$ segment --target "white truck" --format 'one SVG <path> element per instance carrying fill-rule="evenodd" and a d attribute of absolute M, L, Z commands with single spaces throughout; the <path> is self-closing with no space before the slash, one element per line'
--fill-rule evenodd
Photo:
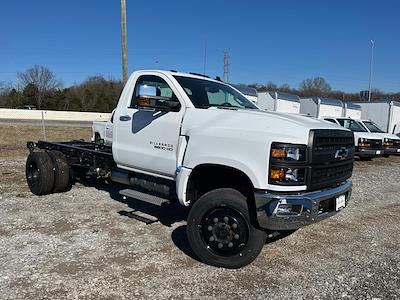
<path fill-rule="evenodd" d="M 337 99 L 325 98 L 314 97 L 312 98 L 301 98 L 300 100 L 301 104 L 300 109 L 300 113 L 306 115 L 321 119 L 328 117 L 339 118 L 343 116 L 343 102 Z"/>
<path fill-rule="evenodd" d="M 386 132 L 400 136 L 400 101 L 375 101 L 373 102 L 357 102 L 356 104 L 360 105 L 362 110 L 362 119 L 370 120 L 377 124 L 381 128 Z"/>
<path fill-rule="evenodd" d="M 384 157 L 388 157 L 389 155 L 400 154 L 400 137 L 397 136 L 392 134 L 387 133 L 381 129 L 380 130 L 379 126 L 372 121 L 368 120 L 358 120 L 357 122 L 366 130 L 370 133 L 371 133 L 382 138 L 383 144 Z"/>
<path fill-rule="evenodd" d="M 201 261 L 219 267 L 238 268 L 248 264 L 256 258 L 265 244 L 267 233 L 294 230 L 332 216 L 347 205 L 351 195 L 354 146 L 354 137 L 351 131 L 317 119 L 302 116 L 274 113 L 262 111 L 235 89 L 220 81 L 192 74 L 157 70 L 134 72 L 129 78 L 121 95 L 114 115 L 112 147 L 82 141 L 60 142 L 39 141 L 26 143 L 30 151 L 26 165 L 26 177 L 30 190 L 37 195 L 67 191 L 71 186 L 71 174 L 76 178 L 92 176 L 125 185 L 120 194 L 138 200 L 161 206 L 177 201 L 182 205 L 191 207 L 187 218 L 187 236 L 192 249 Z"/>
<path fill-rule="evenodd" d="M 372 158 L 384 155 L 383 142 L 381 137 L 376 135 L 369 132 L 360 124 L 357 121 L 350 118 L 325 118 L 324 120 L 338 125 L 350 130 L 354 133 L 355 156 L 357 156 L 362 160 L 369 160 Z"/>
<path fill-rule="evenodd" d="M 272 111 L 286 113 L 300 114 L 300 98 L 296 95 L 280 92 L 275 91 L 271 92 L 260 92 L 258 97 L 258 101 L 257 105 L 261 108 L 268 111 Z"/>
<path fill-rule="evenodd" d="M 104 144 L 110 146 L 112 145 L 113 131 L 113 126 L 115 110 L 113 110 L 108 121 L 93 121 L 92 126 L 92 141 L 96 143 L 99 143 L 102 139 L 104 143 Z"/>

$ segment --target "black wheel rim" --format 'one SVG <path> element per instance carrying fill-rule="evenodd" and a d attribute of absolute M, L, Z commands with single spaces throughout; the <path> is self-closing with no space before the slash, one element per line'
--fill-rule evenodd
<path fill-rule="evenodd" d="M 220 207 L 211 210 L 205 214 L 199 226 L 202 238 L 208 250 L 222 256 L 232 256 L 241 252 L 248 242 L 249 230 L 247 222 L 243 215 L 237 210 L 226 206 Z"/>
<path fill-rule="evenodd" d="M 38 186 L 39 182 L 40 171 L 36 164 L 37 163 L 31 162 L 30 161 L 27 170 L 27 177 L 28 185 L 33 188 Z"/>

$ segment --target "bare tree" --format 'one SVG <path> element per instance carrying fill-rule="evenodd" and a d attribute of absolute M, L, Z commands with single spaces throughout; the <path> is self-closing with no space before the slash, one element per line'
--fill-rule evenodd
<path fill-rule="evenodd" d="M 61 82 L 57 80 L 53 72 L 46 67 L 37 65 L 34 66 L 26 70 L 25 72 L 17 74 L 17 78 L 24 87 L 31 84 L 37 88 L 37 92 L 35 96 L 36 105 L 39 109 L 43 106 L 44 96 L 46 92 L 54 90 L 62 86 Z"/>
<path fill-rule="evenodd" d="M 327 96 L 331 90 L 331 86 L 326 82 L 324 78 L 320 77 L 317 77 L 308 79 L 302 81 L 300 85 L 300 91 L 301 91 L 308 96 Z"/>

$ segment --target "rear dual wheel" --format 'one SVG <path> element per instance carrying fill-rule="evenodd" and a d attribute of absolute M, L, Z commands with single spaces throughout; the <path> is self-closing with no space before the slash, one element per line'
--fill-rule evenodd
<path fill-rule="evenodd" d="M 246 197 L 234 189 L 225 188 L 211 191 L 207 193 L 195 202 L 189 213 L 188 219 L 187 230 L 188 239 L 194 253 L 205 263 L 219 267 L 230 268 L 240 268 L 252 262 L 258 255 L 261 251 L 265 243 L 266 237 L 266 233 L 256 228 L 251 224 Z"/>
<path fill-rule="evenodd" d="M 49 152 L 31 152 L 27 158 L 26 167 L 26 177 L 29 188 L 34 195 L 44 195 L 54 193 L 67 191 L 71 187 L 70 172 L 69 167 L 65 157 L 60 151 L 51 151 Z"/>

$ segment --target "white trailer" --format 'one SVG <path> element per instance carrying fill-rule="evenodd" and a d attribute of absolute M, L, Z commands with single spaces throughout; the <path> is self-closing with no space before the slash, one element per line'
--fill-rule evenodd
<path fill-rule="evenodd" d="M 400 101 L 388 101 L 370 102 L 361 102 L 356 104 L 361 105 L 362 113 L 362 119 L 370 120 L 377 124 L 381 128 L 385 130 L 388 133 L 399 135 L 400 133 Z"/>
<path fill-rule="evenodd" d="M 258 95 L 258 106 L 262 109 L 270 111 L 299 114 L 300 112 L 300 100 L 299 96 L 287 93 L 279 92 L 272 92 L 260 92 Z"/>
<path fill-rule="evenodd" d="M 322 119 L 326 117 L 342 117 L 343 113 L 343 102 L 337 99 L 325 98 L 314 97 L 310 98 L 301 98 L 300 101 L 301 102 L 300 113 Z"/>
<path fill-rule="evenodd" d="M 258 93 L 256 89 L 245 85 L 231 85 L 239 91 L 249 100 L 257 104 L 258 100 Z"/>
<path fill-rule="evenodd" d="M 353 103 L 349 103 L 345 102 L 343 108 L 343 117 L 348 118 L 354 119 L 356 120 L 360 120 L 362 115 L 361 112 L 361 106 L 357 104 Z"/>

